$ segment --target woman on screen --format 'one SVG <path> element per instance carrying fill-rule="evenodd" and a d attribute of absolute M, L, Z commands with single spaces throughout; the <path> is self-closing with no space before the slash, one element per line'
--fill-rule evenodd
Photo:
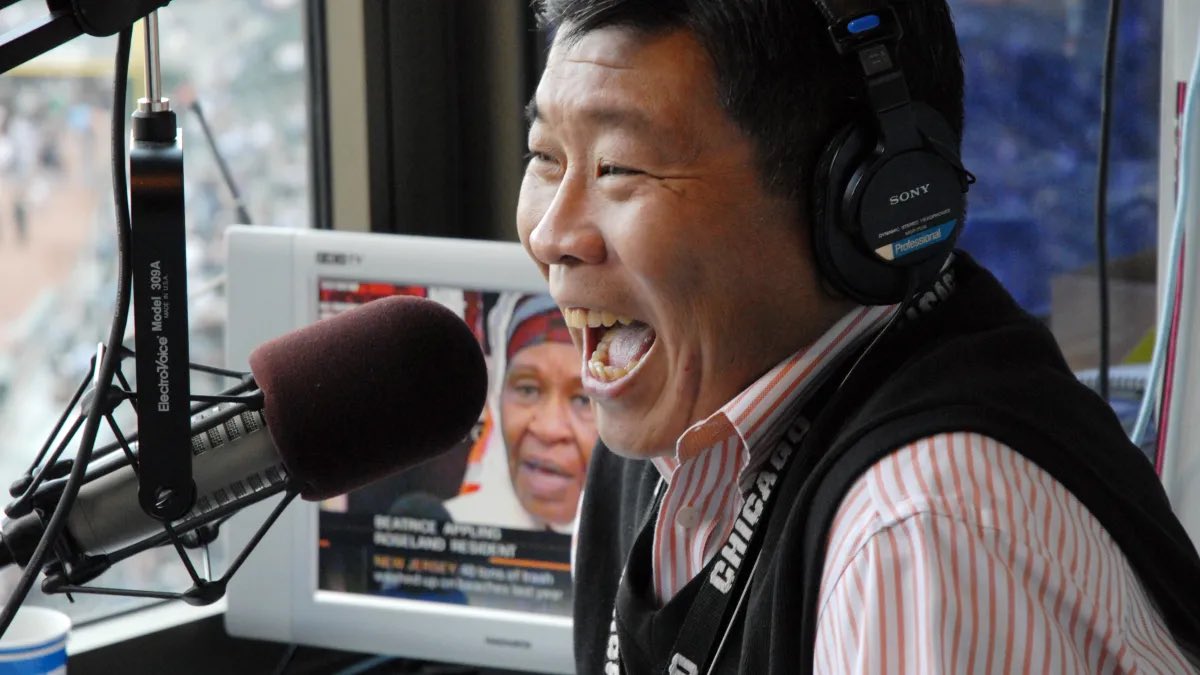
<path fill-rule="evenodd" d="M 488 319 L 492 341 L 493 378 L 477 475 L 468 480 L 467 493 L 448 501 L 445 506 L 456 521 L 489 524 L 514 528 L 571 531 L 592 450 L 597 438 L 590 402 L 583 393 L 579 370 L 579 355 L 570 338 L 561 314 L 547 294 L 502 297 Z"/>

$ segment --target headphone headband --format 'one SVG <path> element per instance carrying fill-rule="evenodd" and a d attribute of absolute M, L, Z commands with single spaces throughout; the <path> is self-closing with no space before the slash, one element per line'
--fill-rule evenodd
<path fill-rule="evenodd" d="M 817 261 L 829 283 L 849 297 L 864 304 L 892 304 L 933 280 L 952 249 L 962 226 L 967 186 L 972 180 L 957 157 L 958 139 L 948 123 L 928 105 L 912 101 L 899 59 L 899 44 L 904 32 L 897 12 L 883 0 L 813 0 L 827 21 L 833 46 L 842 57 L 857 60 L 871 114 L 871 120 L 850 122 L 827 146 L 815 173 L 812 228 Z"/>
<path fill-rule="evenodd" d="M 887 11 L 890 3 L 885 0 L 814 0 L 814 3 L 824 16 L 831 26 L 854 18 L 863 15 Z"/>
<path fill-rule="evenodd" d="M 855 2 L 853 8 L 844 7 L 845 3 L 830 3 L 824 0 L 815 0 L 815 3 L 827 20 L 829 33 L 839 55 L 846 56 L 853 53 L 860 53 L 869 48 L 878 46 L 885 48 L 895 46 L 904 33 L 896 13 L 889 4 L 882 2 Z M 886 63 L 860 58 L 860 64 L 868 76 L 894 68 L 889 57 Z"/>

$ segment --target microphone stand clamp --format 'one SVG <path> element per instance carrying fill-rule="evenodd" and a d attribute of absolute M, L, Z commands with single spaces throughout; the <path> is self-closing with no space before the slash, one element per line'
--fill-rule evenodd
<path fill-rule="evenodd" d="M 146 93 L 133 116 L 129 160 L 135 350 L 138 355 L 136 408 L 140 442 L 139 463 L 139 502 L 145 513 L 165 522 L 179 520 L 193 508 L 196 494 L 187 440 L 190 436 L 190 397 L 186 243 L 184 212 L 183 156 L 182 134 L 168 100 L 161 95 L 161 77 L 159 68 L 157 12 L 146 16 Z"/>

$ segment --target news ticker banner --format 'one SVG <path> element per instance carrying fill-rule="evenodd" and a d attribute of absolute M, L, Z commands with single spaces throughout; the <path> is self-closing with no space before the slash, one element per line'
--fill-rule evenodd
<path fill-rule="evenodd" d="M 565 615 L 571 615 L 570 536 L 550 531 L 530 531 L 407 516 L 321 512 L 318 571 L 320 589 L 500 609 Z"/>

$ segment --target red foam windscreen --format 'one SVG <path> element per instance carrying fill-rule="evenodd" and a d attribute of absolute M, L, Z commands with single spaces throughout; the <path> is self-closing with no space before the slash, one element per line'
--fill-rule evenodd
<path fill-rule="evenodd" d="M 262 344 L 250 355 L 250 367 L 265 396 L 264 416 L 276 448 L 305 499 L 318 500 L 341 494 L 422 462 L 450 449 L 467 435 L 478 418 L 486 397 L 487 375 L 481 348 L 466 324 L 443 305 L 421 298 L 398 296 L 377 300 Z"/>

